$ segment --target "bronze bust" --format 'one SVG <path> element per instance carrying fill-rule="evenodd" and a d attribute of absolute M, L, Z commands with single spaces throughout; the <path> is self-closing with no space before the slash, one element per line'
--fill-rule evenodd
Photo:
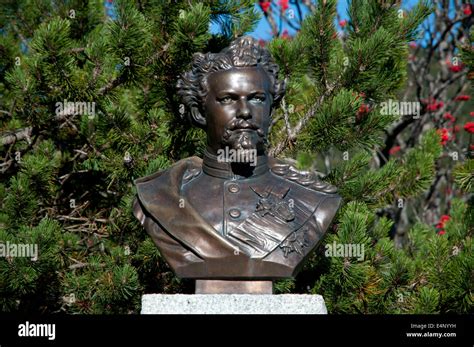
<path fill-rule="evenodd" d="M 178 277 L 210 280 L 263 281 L 294 277 L 306 257 L 320 242 L 339 207 L 341 200 L 334 187 L 319 180 L 315 174 L 299 171 L 281 161 L 266 155 L 267 136 L 272 113 L 285 93 L 285 85 L 278 77 L 278 69 L 269 52 L 251 37 L 240 37 L 219 53 L 195 54 L 192 69 L 182 75 L 177 85 L 190 121 L 205 130 L 207 135 L 207 148 L 203 158 L 191 157 L 179 161 L 166 170 L 136 180 L 137 197 L 134 203 L 134 214 L 138 218 Z"/>

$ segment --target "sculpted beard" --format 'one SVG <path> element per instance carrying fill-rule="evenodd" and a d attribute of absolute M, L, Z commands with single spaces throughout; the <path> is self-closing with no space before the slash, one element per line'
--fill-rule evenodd
<path fill-rule="evenodd" d="M 233 119 L 225 128 L 222 138 L 222 144 L 230 149 L 235 150 L 241 153 L 243 157 L 248 159 L 247 161 L 251 160 L 252 156 L 251 152 L 260 153 L 264 151 L 267 140 L 264 132 L 257 124 L 241 119 Z"/>

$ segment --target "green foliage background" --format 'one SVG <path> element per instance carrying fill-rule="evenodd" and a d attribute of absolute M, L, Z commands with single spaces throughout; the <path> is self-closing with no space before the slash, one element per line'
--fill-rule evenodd
<path fill-rule="evenodd" d="M 0 129 L 2 133 L 0 191 L 0 242 L 39 244 L 39 258 L 0 258 L 0 310 L 4 312 L 139 313 L 142 293 L 192 293 L 193 282 L 177 279 L 131 212 L 134 179 L 164 169 L 180 158 L 202 154 L 205 142 L 204 133 L 182 121 L 175 86 L 177 76 L 188 67 L 194 52 L 219 51 L 234 38 L 251 31 L 260 17 L 252 1 L 115 1 L 116 19 L 106 17 L 102 1 L 19 1 L 3 2 L 0 18 Z M 285 139 L 284 117 L 292 126 L 301 122 L 302 130 L 278 155 L 298 158 L 298 167 L 309 168 L 324 154 L 331 154 L 333 170 L 324 178 L 339 187 L 344 203 L 324 243 L 355 243 L 365 245 L 365 259 L 325 257 L 323 244 L 296 279 L 276 282 L 276 293 L 307 292 L 322 294 L 331 313 L 437 313 L 473 311 L 473 225 L 472 198 L 453 200 L 445 235 L 436 234 L 434 227 L 414 222 L 404 248 L 397 248 L 392 240 L 393 222 L 377 213 L 379 209 L 403 199 L 413 199 L 424 193 L 431 183 L 442 148 L 436 131 L 426 133 L 412 150 L 379 166 L 373 160 L 375 151 L 382 144 L 383 132 L 396 118 L 380 113 L 379 102 L 395 97 L 406 81 L 407 43 L 416 38 L 418 26 L 432 10 L 424 1 L 400 19 L 396 1 L 354 0 L 349 8 L 350 18 L 346 41 L 337 40 L 335 27 L 336 1 L 317 2 L 315 12 L 306 19 L 299 34 L 292 40 L 274 38 L 268 45 L 289 85 L 283 108 L 273 115 L 276 120 L 270 137 L 274 149 Z M 78 116 L 58 109 L 58 101 L 95 102 L 95 112 Z M 457 168 L 457 180 L 467 196 L 472 192 L 472 159 Z M 210 34 L 209 23 L 220 24 L 222 34 Z M 362 105 L 370 105 L 367 113 L 359 112 Z M 285 105 L 295 105 L 292 113 Z M 4 140 L 8 134 L 14 141 Z"/>

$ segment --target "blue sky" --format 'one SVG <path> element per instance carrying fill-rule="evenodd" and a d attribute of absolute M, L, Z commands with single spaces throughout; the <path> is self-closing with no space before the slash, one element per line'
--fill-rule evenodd
<path fill-rule="evenodd" d="M 271 31 L 270 27 L 267 21 L 264 17 L 262 13 L 262 18 L 256 27 L 254 31 L 249 34 L 258 39 L 269 40 L 272 38 Z M 348 18 L 347 11 L 347 0 L 338 0 L 337 11 L 339 15 L 341 20 Z M 419 1 L 415 0 L 404 0 L 401 7 L 409 9 L 415 5 Z M 287 11 L 287 16 L 292 14 L 288 11 L 292 11 L 296 18 L 297 14 L 296 6 L 289 4 L 289 8 Z M 288 30 L 290 35 L 294 35 L 295 31 L 290 27 L 284 24 L 282 28 Z M 219 29 L 217 25 L 211 25 L 211 32 L 217 32 Z M 303 17 L 308 13 L 306 6 L 302 5 L 300 6 L 303 11 Z M 256 3 L 255 5 L 258 11 L 262 12 L 260 6 Z M 274 4 L 279 2 L 277 0 L 273 0 Z"/>
<path fill-rule="evenodd" d="M 271 33 L 271 29 L 267 21 L 262 14 L 262 18 L 258 24 L 255 30 L 250 35 L 259 39 L 270 40 L 272 37 Z M 345 15 L 347 7 L 347 4 L 345 0 L 341 1 L 338 1 L 338 5 L 337 10 L 339 14 L 345 14 L 341 18 L 347 17 Z M 291 10 L 296 18 L 297 16 L 296 6 L 289 4 L 290 7 L 287 11 L 287 17 Z M 282 28 L 287 30 L 292 37 L 296 32 L 290 27 L 284 24 Z M 303 12 L 303 17 L 307 15 L 309 11 L 308 11 L 306 6 L 302 5 L 301 4 L 301 8 Z M 262 12 L 259 5 L 257 3 L 256 6 L 260 12 Z M 278 1 L 273 0 L 274 3 Z"/>

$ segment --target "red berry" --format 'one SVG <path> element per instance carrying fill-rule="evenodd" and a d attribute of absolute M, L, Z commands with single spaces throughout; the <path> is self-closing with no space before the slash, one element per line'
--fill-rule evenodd
<path fill-rule="evenodd" d="M 269 1 L 260 1 L 259 4 L 262 9 L 265 13 L 267 12 L 271 4 L 271 2 Z"/>
<path fill-rule="evenodd" d="M 470 16 L 472 13 L 471 5 L 467 4 L 464 4 L 463 7 L 463 12 L 466 16 Z"/>
<path fill-rule="evenodd" d="M 474 134 L 474 122 L 468 122 L 464 125 L 464 129 L 468 132 L 472 134 Z"/>
<path fill-rule="evenodd" d="M 398 152 L 399 150 L 400 152 L 401 147 L 399 146 L 395 146 L 393 147 L 389 150 L 389 154 L 392 155 Z"/>
<path fill-rule="evenodd" d="M 460 95 L 458 96 L 453 100 L 458 101 L 467 101 L 471 98 L 470 97 L 469 95 Z"/>

